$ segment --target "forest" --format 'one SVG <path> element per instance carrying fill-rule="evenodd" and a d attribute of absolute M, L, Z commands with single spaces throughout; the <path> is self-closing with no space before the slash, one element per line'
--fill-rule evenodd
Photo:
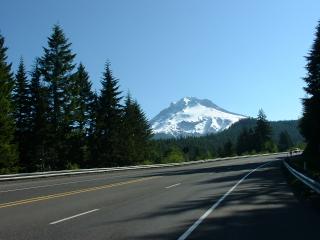
<path fill-rule="evenodd" d="M 11 71 L 11 64 L 6 62 L 7 58 L 4 37 L 0 36 L 0 150 L 0 173 L 23 172 L 111 166 L 134 165 L 148 158 L 151 132 L 148 122 L 140 106 L 129 93 L 124 96 L 119 88 L 118 79 L 113 76 L 110 63 L 106 61 L 101 83 L 102 87 L 98 95 L 93 91 L 89 75 L 82 63 L 76 64 L 74 61 L 76 54 L 72 52 L 70 43 L 59 25 L 55 25 L 48 39 L 47 46 L 43 48 L 43 55 L 35 59 L 29 75 L 22 59 L 15 75 Z"/>
<path fill-rule="evenodd" d="M 256 119 L 247 119 L 243 120 L 221 133 L 200 137 L 191 137 L 176 139 L 156 139 L 145 115 L 138 102 L 128 93 L 123 93 L 120 88 L 119 79 L 113 75 L 110 62 L 106 60 L 99 93 L 93 91 L 89 74 L 82 63 L 75 63 L 76 54 L 72 52 L 71 43 L 60 26 L 55 24 L 47 41 L 47 46 L 43 47 L 43 54 L 35 59 L 30 71 L 26 68 L 22 57 L 17 70 L 14 74 L 11 64 L 7 62 L 7 49 L 4 37 L 0 35 L 0 174 L 11 173 L 99 167 L 109 167 L 151 163 L 178 162 L 221 157 L 270 152 L 285 151 L 294 146 L 304 147 L 304 141 L 298 130 L 298 121 L 269 122 L 265 113 L 261 108 Z"/>
<path fill-rule="evenodd" d="M 244 119 L 234 124 L 228 129 L 218 133 L 200 137 L 193 137 L 162 139 L 157 139 L 152 142 L 155 149 L 153 156 L 153 162 L 192 161 L 202 159 L 209 159 L 219 157 L 224 157 L 262 153 L 285 151 L 295 148 L 305 149 L 304 139 L 299 131 L 299 120 L 281 121 L 276 122 L 268 121 L 264 112 L 260 109 L 257 119 L 251 118 Z"/>

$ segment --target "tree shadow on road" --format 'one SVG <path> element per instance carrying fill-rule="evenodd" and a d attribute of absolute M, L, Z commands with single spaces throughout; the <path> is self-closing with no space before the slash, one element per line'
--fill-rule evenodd
<path fill-rule="evenodd" d="M 228 196 L 216 210 L 210 214 L 190 236 L 188 239 L 259 239 L 318 239 L 318 225 L 320 218 L 320 213 L 300 202 L 295 198 L 287 184 L 280 167 L 281 162 L 278 161 L 270 166 L 262 168 L 250 176 L 241 184 L 236 189 L 232 194 Z M 176 239 L 182 234 L 208 209 L 223 195 L 208 195 L 196 200 L 191 200 L 187 199 L 178 205 L 167 205 L 150 213 L 136 217 L 134 220 L 149 221 L 159 218 L 175 218 L 178 216 L 187 216 L 182 219 L 189 219 L 178 224 L 179 228 L 171 229 L 165 233 L 158 233 L 143 235 L 134 238 L 137 239 Z M 232 171 L 236 173 L 231 176 L 223 176 L 219 178 L 212 177 L 212 179 L 198 182 L 197 184 L 212 186 L 216 183 L 236 182 L 244 175 L 243 171 L 252 169 L 256 164 L 240 164 L 232 167 L 232 169 L 224 168 L 223 166 L 211 168 L 210 172 L 214 169 L 217 171 Z M 198 173 L 206 173 L 206 169 L 198 170 L 190 170 L 189 174 Z M 183 174 L 188 174 L 187 170 L 183 170 Z M 196 219 L 194 213 L 199 213 Z M 180 174 L 178 171 L 174 174 Z M 124 221 L 130 221 L 129 218 Z"/>

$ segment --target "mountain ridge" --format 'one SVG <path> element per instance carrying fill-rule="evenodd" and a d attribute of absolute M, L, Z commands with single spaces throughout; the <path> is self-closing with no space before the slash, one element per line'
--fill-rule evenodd
<path fill-rule="evenodd" d="M 164 109 L 150 121 L 154 134 L 161 138 L 173 137 L 198 136 L 206 135 L 212 133 L 216 133 L 224 130 L 228 128 L 233 124 L 241 119 L 247 118 L 246 116 L 234 113 L 224 109 L 215 104 L 211 101 L 207 99 L 200 99 L 193 97 L 185 97 L 177 101 L 171 103 L 168 108 Z"/>

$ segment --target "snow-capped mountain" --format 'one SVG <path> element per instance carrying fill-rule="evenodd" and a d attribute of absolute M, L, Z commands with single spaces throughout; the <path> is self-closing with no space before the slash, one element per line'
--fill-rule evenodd
<path fill-rule="evenodd" d="M 206 99 L 198 99 L 194 97 L 185 97 L 178 101 L 173 103 L 167 108 L 162 111 L 150 121 L 154 134 L 159 137 L 165 137 L 194 136 L 205 135 L 211 133 L 216 133 L 230 127 L 234 123 L 246 117 L 238 114 L 232 113 L 223 109 Z"/>

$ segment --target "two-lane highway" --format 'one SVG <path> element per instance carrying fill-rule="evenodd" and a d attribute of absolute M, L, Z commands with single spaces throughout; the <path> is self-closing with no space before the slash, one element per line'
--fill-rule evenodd
<path fill-rule="evenodd" d="M 317 233 L 316 225 L 319 221 L 319 214 L 299 203 L 290 191 L 280 169 L 282 155 L 277 156 L 257 157 L 227 160 L 186 166 L 156 169 L 133 170 L 120 172 L 20 181 L 0 183 L 0 240 L 23 239 L 181 239 L 288 239 L 308 239 Z"/>

